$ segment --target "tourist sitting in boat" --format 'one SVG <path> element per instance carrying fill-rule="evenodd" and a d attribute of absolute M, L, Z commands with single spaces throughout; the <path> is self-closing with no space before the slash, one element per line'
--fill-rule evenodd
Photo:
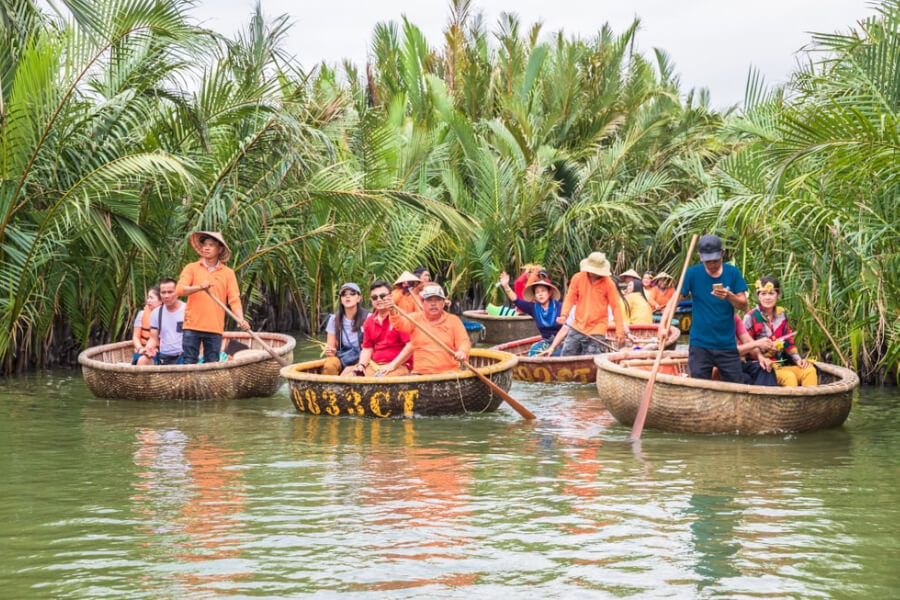
<path fill-rule="evenodd" d="M 774 369 L 778 386 L 817 386 L 817 375 L 815 367 L 803 359 L 793 341 L 793 335 L 785 310 L 777 304 L 780 294 L 780 284 L 775 277 L 765 276 L 755 282 L 758 305 L 744 317 L 744 324 L 750 336 L 754 339 L 768 338 L 773 341 L 774 347 L 766 352 L 759 362 L 766 370 Z"/>
<path fill-rule="evenodd" d="M 519 310 L 533 318 L 542 340 L 532 345 L 529 351 L 529 357 L 542 353 L 550 347 L 556 335 L 563 326 L 556 321 L 561 314 L 562 305 L 560 290 L 547 279 L 537 279 L 529 283 L 524 287 L 521 299 L 509 286 L 509 275 L 503 271 L 499 278 L 499 283 L 506 293 L 509 300 L 514 302 Z M 558 347 L 553 355 L 560 355 L 562 349 Z"/>
<path fill-rule="evenodd" d="M 133 325 L 133 336 L 132 340 L 134 349 L 132 365 L 152 365 L 154 360 L 146 355 L 146 347 L 150 339 L 151 333 L 150 323 L 152 311 L 161 304 L 159 286 L 153 286 L 147 291 L 144 308 L 138 312 Z"/>
<path fill-rule="evenodd" d="M 643 275 L 641 280 L 643 285 L 646 290 L 649 290 L 655 287 L 655 283 L 654 279 L 656 275 L 654 271 L 650 270 L 646 270 Z"/>
<path fill-rule="evenodd" d="M 767 352 L 774 348 L 774 342 L 770 339 L 765 337 L 755 340 L 750 336 L 741 318 L 736 313 L 734 317 L 735 329 L 735 335 L 739 354 L 742 358 L 743 384 L 752 385 L 777 386 L 775 374 L 761 365 L 760 360 L 764 358 L 762 353 Z"/>
<path fill-rule="evenodd" d="M 416 312 L 421 310 L 421 299 L 416 288 L 421 282 L 417 276 L 405 270 L 393 284 L 392 294 L 393 304 L 407 312 Z"/>
<path fill-rule="evenodd" d="M 610 265 L 604 253 L 593 252 L 579 264 L 581 271 L 572 277 L 557 321 L 560 325 L 564 324 L 571 309 L 575 307 L 574 321 L 563 345 L 562 356 L 597 354 L 606 350 L 593 336 L 605 337 L 609 326 L 608 308 L 612 306 L 616 335 L 616 344 L 621 347 L 625 342 L 625 316 L 619 301 L 619 289 L 611 277 Z"/>
<path fill-rule="evenodd" d="M 736 310 L 747 310 L 747 286 L 738 268 L 732 265 L 723 263 L 724 251 L 720 237 L 711 234 L 701 236 L 698 245 L 699 257 L 702 264 L 692 266 L 685 271 L 681 297 L 691 296 L 693 300 L 693 324 L 690 331 L 688 367 L 692 378 L 701 379 L 712 379 L 713 367 L 718 367 L 721 379 L 726 382 L 743 383 L 743 371 L 735 337 L 734 316 Z M 660 338 L 669 335 L 660 324 Z M 677 302 L 677 296 L 673 296 L 669 303 Z"/>
<path fill-rule="evenodd" d="M 655 285 L 649 289 L 645 289 L 645 293 L 654 312 L 661 312 L 665 307 L 673 296 L 675 291 L 672 286 L 673 278 L 667 273 L 663 271 L 657 274 L 654 278 Z"/>
<path fill-rule="evenodd" d="M 231 258 L 231 252 L 220 233 L 211 231 L 197 231 L 190 235 L 190 243 L 200 257 L 199 261 L 187 264 L 180 275 L 176 288 L 176 295 L 187 298 L 183 328 L 183 364 L 198 364 L 201 344 L 205 363 L 220 361 L 220 353 L 225 320 L 225 311 L 212 297 L 230 308 L 238 320 L 237 326 L 244 331 L 251 329 L 249 323 L 244 319 L 238 284 L 233 270 L 223 264 Z"/>
<path fill-rule="evenodd" d="M 413 374 L 428 375 L 460 370 L 460 361 L 467 360 L 471 345 L 470 339 L 461 320 L 457 316 L 444 311 L 446 297 L 440 285 L 430 283 L 422 287 L 423 311 L 414 313 L 406 312 L 407 316 L 403 316 L 397 311 L 391 311 L 390 322 L 395 329 L 410 336 L 410 341 L 413 354 Z M 423 329 L 436 337 L 452 350 L 454 354 L 450 354 L 438 343 L 426 334 Z M 391 298 L 389 308 L 395 306 Z"/>
<path fill-rule="evenodd" d="M 420 266 L 412 271 L 414 276 L 418 278 L 421 283 L 424 284 L 432 281 L 429 270 L 424 266 Z"/>
<path fill-rule="evenodd" d="M 363 323 L 363 339 L 359 362 L 355 365 L 345 368 L 341 376 L 355 375 L 374 376 L 404 376 L 409 374 L 412 364 L 410 359 L 412 352 L 409 335 L 399 331 L 390 324 L 390 310 L 386 301 L 391 297 L 390 283 L 379 280 L 370 285 L 370 297 L 374 310 Z"/>
<path fill-rule="evenodd" d="M 164 279 L 159 284 L 160 294 L 162 305 L 153 310 L 151 318 L 151 338 L 147 348 L 147 355 L 152 358 L 153 364 L 160 365 L 183 364 L 183 325 L 186 305 L 178 297 L 176 293 L 176 281 L 172 279 Z"/>
<path fill-rule="evenodd" d="M 630 269 L 618 275 L 618 282 L 623 289 L 630 281 L 635 280 L 640 281 L 641 277 L 634 269 Z"/>
<path fill-rule="evenodd" d="M 339 300 L 337 312 L 331 315 L 326 325 L 326 356 L 322 371 L 323 375 L 339 375 L 345 369 L 358 363 L 361 355 L 363 336 L 363 324 L 370 313 L 360 306 L 361 298 L 361 291 L 358 285 L 352 282 L 346 282 L 339 288 Z"/>
<path fill-rule="evenodd" d="M 527 263 L 522 267 L 522 271 L 513 283 L 513 290 L 518 298 L 522 298 L 526 286 L 531 282 L 540 278 L 549 280 L 549 275 L 542 265 L 535 263 Z M 511 314 L 526 314 L 524 311 L 516 307 Z"/>
<path fill-rule="evenodd" d="M 629 325 L 634 324 L 652 324 L 653 320 L 652 309 L 650 303 L 645 294 L 644 288 L 641 280 L 636 278 L 629 280 L 624 291 L 624 300 L 626 304 L 627 322 Z"/>

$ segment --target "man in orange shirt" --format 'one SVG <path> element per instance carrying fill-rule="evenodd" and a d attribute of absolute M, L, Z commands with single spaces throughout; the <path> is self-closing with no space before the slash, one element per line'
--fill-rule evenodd
<path fill-rule="evenodd" d="M 625 343 L 625 317 L 619 299 L 619 293 L 616 285 L 611 277 L 610 265 L 604 253 L 594 252 L 580 263 L 581 272 L 572 276 L 557 323 L 564 324 L 573 306 L 575 307 L 574 325 L 564 341 L 562 356 L 597 354 L 606 350 L 602 345 L 588 336 L 605 337 L 608 329 L 608 310 L 612 309 L 616 331 L 616 343 L 620 346 Z"/>
<path fill-rule="evenodd" d="M 199 261 L 186 265 L 182 271 L 176 289 L 177 296 L 187 296 L 183 327 L 183 364 L 194 364 L 198 362 L 200 347 L 202 343 L 204 362 L 218 362 L 221 346 L 225 312 L 209 295 L 210 293 L 228 306 L 239 320 L 237 326 L 246 332 L 251 327 L 244 317 L 238 287 L 234 271 L 222 264 L 230 258 L 231 253 L 220 233 L 209 231 L 198 231 L 191 234 L 189 239 L 192 246 L 201 257 Z"/>
<path fill-rule="evenodd" d="M 444 306 L 446 297 L 440 285 L 429 283 L 422 288 L 423 312 L 408 313 L 410 318 L 426 329 L 455 352 L 452 356 L 418 327 L 396 310 L 393 300 L 388 298 L 384 300 L 391 310 L 390 323 L 398 331 L 409 335 L 413 354 L 413 363 L 414 373 L 425 375 L 459 370 L 461 361 L 467 360 L 471 345 L 469 337 L 461 320 L 457 316 L 444 312 Z"/>

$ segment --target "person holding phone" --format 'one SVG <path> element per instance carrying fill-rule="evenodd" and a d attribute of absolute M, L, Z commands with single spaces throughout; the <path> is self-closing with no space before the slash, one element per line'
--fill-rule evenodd
<path fill-rule="evenodd" d="M 720 237 L 711 234 L 701 236 L 698 245 L 699 257 L 702 264 L 694 265 L 687 269 L 680 293 L 673 296 L 669 303 L 678 302 L 679 294 L 683 299 L 691 295 L 693 302 L 693 323 L 690 330 L 689 351 L 689 371 L 692 378 L 711 379 L 713 367 L 717 367 L 723 381 L 743 384 L 743 371 L 735 337 L 735 310 L 746 311 L 748 306 L 747 293 L 748 287 L 739 269 L 732 265 L 723 263 L 724 251 Z"/>

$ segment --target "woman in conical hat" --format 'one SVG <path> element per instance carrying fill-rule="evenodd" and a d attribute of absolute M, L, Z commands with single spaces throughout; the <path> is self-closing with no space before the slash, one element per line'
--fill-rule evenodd
<path fill-rule="evenodd" d="M 506 293 L 509 300 L 514 302 L 517 308 L 522 312 L 531 316 L 534 320 L 542 339 L 531 347 L 528 355 L 533 356 L 541 353 L 549 349 L 556 355 L 560 354 L 561 350 L 551 346 L 562 325 L 556 322 L 561 313 L 562 304 L 560 290 L 548 279 L 534 279 L 525 286 L 521 298 L 509 286 L 509 275 L 504 272 L 500 274 L 499 283 Z"/>
<path fill-rule="evenodd" d="M 411 313 L 421 310 L 422 302 L 420 298 L 415 290 L 415 286 L 419 284 L 421 280 L 413 274 L 408 271 L 404 271 L 393 284 L 393 288 L 391 294 L 395 305 L 406 312 Z"/>
<path fill-rule="evenodd" d="M 619 292 L 618 287 L 611 277 L 610 263 L 603 252 L 593 252 L 580 263 L 581 271 L 573 276 L 567 291 L 560 316 L 556 321 L 563 325 L 569 312 L 575 306 L 575 314 L 572 330 L 565 339 L 562 355 L 575 355 L 596 354 L 604 351 L 601 344 L 589 337 L 605 337 L 609 326 L 608 311 L 611 306 L 615 323 L 616 343 L 620 346 L 625 343 L 625 316 L 619 301 Z"/>

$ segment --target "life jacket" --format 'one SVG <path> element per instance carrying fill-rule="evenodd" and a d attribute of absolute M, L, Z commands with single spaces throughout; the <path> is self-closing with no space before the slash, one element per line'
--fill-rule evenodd
<path fill-rule="evenodd" d="M 151 320 L 152 310 L 145 308 L 142 313 L 140 334 L 139 334 L 141 345 L 144 346 L 149 342 L 151 330 Z"/>

